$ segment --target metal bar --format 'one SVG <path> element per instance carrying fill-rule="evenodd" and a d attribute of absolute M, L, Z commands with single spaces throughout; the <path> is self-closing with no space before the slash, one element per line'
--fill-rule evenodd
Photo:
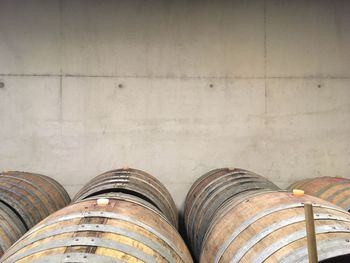
<path fill-rule="evenodd" d="M 56 254 L 32 260 L 31 263 L 55 263 L 59 262 L 64 263 L 77 263 L 75 262 L 84 263 L 124 263 L 126 262 L 112 257 L 110 256 L 103 255 L 99 255 L 87 253 L 68 253 L 66 254 Z"/>
<path fill-rule="evenodd" d="M 309 263 L 318 263 L 317 247 L 315 231 L 313 208 L 312 203 L 308 202 L 306 202 L 305 204 L 304 202 L 305 220 L 306 225 L 307 241 Z"/>
<path fill-rule="evenodd" d="M 133 247 L 128 245 L 111 240 L 105 240 L 101 238 L 91 237 L 76 237 L 72 238 L 53 240 L 47 242 L 10 256 L 2 261 L 0 262 L 16 262 L 27 257 L 40 252 L 52 249 L 65 247 L 78 246 L 101 247 L 110 249 L 124 253 L 145 262 L 146 263 L 150 263 L 154 262 L 153 255 L 148 254 L 137 247 Z"/>

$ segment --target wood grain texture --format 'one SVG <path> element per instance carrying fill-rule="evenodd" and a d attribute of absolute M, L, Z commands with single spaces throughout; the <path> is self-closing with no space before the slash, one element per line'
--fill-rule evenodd
<path fill-rule="evenodd" d="M 93 255 L 102 257 L 110 262 L 178 262 L 191 263 L 192 259 L 185 244 L 175 228 L 168 221 L 158 209 L 148 205 L 142 200 L 126 194 L 119 193 L 113 197 L 109 196 L 109 204 L 101 206 L 97 204 L 98 197 L 92 197 L 77 202 L 58 211 L 45 219 L 28 232 L 12 247 L 8 250 L 3 259 L 4 263 L 15 262 L 32 262 L 38 259 L 43 259 L 49 256 L 59 256 L 62 260 L 69 256 L 82 254 L 86 259 Z"/>
<path fill-rule="evenodd" d="M 290 185 L 287 189 L 290 190 L 295 189 L 299 189 L 303 190 L 306 194 L 315 196 L 322 199 L 342 207 L 348 211 L 350 208 L 350 180 L 345 178 L 335 177 L 316 177 L 318 178 L 303 179 L 305 180 L 298 181 Z"/>
<path fill-rule="evenodd" d="M 237 168 L 223 168 L 210 171 L 198 179 L 191 188 L 186 198 L 184 214 L 184 217 L 187 234 L 193 254 L 199 259 L 202 243 L 208 229 L 219 208 L 223 206 L 226 202 L 234 197 L 238 198 L 248 192 L 251 194 L 256 192 L 276 190 L 280 189 L 265 178 L 252 172 Z"/>
<path fill-rule="evenodd" d="M 102 193 L 119 192 L 129 193 L 136 196 L 140 197 L 159 209 L 169 220 L 176 228 L 178 225 L 178 220 L 177 209 L 173 200 L 169 192 L 161 182 L 151 175 L 143 171 L 130 168 L 123 168 L 109 171 L 97 176 L 91 180 L 78 192 L 74 198 L 74 201 L 86 199 L 91 196 L 95 196 Z"/>
<path fill-rule="evenodd" d="M 62 186 L 53 179 L 43 175 L 23 172 L 9 171 L 11 172 L 4 172 L 0 173 L 0 201 L 11 207 L 22 221 L 28 230 L 30 228 L 43 219 L 54 212 L 69 204 L 70 200 L 69 196 Z"/>
<path fill-rule="evenodd" d="M 332 242 L 336 240 L 340 240 L 339 251 L 334 251 L 331 257 L 350 254 L 350 247 L 348 241 L 350 237 L 350 214 L 338 207 L 320 199 L 307 195 L 297 197 L 290 193 L 286 192 L 262 192 L 262 193 L 246 197 L 238 202 L 234 200 L 230 200 L 223 208 L 218 210 L 205 238 L 201 255 L 200 262 L 281 262 L 284 257 L 298 249 L 304 248 L 305 251 L 293 261 L 286 262 L 307 262 L 307 258 L 305 220 L 303 203 L 308 202 L 313 203 L 315 216 L 316 238 L 319 245 L 323 240 L 323 247 L 318 247 L 318 252 L 322 260 L 328 259 L 325 253 L 324 248 L 331 247 Z M 322 228 L 327 228 L 326 233 L 318 232 Z M 306 256 L 305 260 L 301 259 Z"/>
<path fill-rule="evenodd" d="M 26 231 L 25 227 L 21 221 L 13 211 L 8 207 L 4 203 L 0 202 L 0 258 L 7 249 L 26 232 Z"/>

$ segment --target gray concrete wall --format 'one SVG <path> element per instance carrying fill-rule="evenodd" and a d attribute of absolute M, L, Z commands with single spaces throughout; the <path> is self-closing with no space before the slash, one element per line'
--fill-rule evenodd
<path fill-rule="evenodd" d="M 202 174 L 214 168 L 228 166 L 245 168 L 266 176 L 282 187 L 297 179 L 318 176 L 350 176 L 350 1 L 331 0 L 263 1 L 92 1 L 0 0 L 0 79 L 5 85 L 0 90 L 0 169 L 38 172 L 54 177 L 73 194 L 89 179 L 102 172 L 125 165 L 142 169 L 158 177 L 168 188 L 180 207 L 191 184 Z"/>

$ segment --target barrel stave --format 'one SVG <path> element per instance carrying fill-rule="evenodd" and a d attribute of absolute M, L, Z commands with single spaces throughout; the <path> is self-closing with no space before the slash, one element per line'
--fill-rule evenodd
<path fill-rule="evenodd" d="M 237 168 L 223 168 L 219 169 L 216 169 L 205 174 L 196 181 L 191 188 L 186 198 L 184 216 L 188 238 L 192 249 L 193 254 L 199 257 L 203 241 L 209 228 L 217 213 L 218 209 L 224 205 L 229 199 L 237 198 L 247 192 L 255 192 L 275 190 L 279 190 L 278 187 L 263 177 L 249 171 Z"/>
<path fill-rule="evenodd" d="M 19 238 L 23 235 L 26 231 L 25 227 L 21 221 L 17 216 L 8 206 L 1 202 L 0 203 L 0 258 L 7 249 Z"/>
<path fill-rule="evenodd" d="M 318 177 L 314 178 L 309 178 L 304 180 L 298 181 L 290 185 L 287 189 L 291 190 L 295 188 L 303 190 L 307 194 L 312 195 L 332 203 L 342 207 L 346 210 L 350 210 L 350 180 L 345 178 L 333 177 Z"/>
<path fill-rule="evenodd" d="M 24 172 L 10 171 L 0 173 L 0 201 L 11 207 L 16 214 L 22 221 L 26 228 L 28 229 L 50 214 L 67 205 L 70 201 L 69 196 L 65 190 L 54 180 L 48 177 L 38 174 L 33 174 Z"/>
<path fill-rule="evenodd" d="M 56 212 L 41 222 L 33 228 L 6 253 L 4 263 L 19 260 L 18 262 L 31 262 L 32 259 L 41 260 L 52 258 L 63 258 L 67 256 L 93 258 L 100 258 L 104 260 L 113 260 L 113 262 L 160 262 L 192 262 L 190 255 L 184 243 L 174 227 L 164 219 L 159 211 L 148 207 L 142 201 L 138 204 L 134 196 L 129 203 L 128 195 L 119 194 L 119 198 L 115 196 L 109 199 L 109 204 L 105 206 L 99 206 L 96 201 L 98 197 L 80 201 Z"/>
<path fill-rule="evenodd" d="M 350 217 L 348 213 L 337 207 L 327 202 L 311 196 L 295 197 L 291 194 L 286 192 L 272 192 L 259 195 L 248 199 L 232 207 L 224 213 L 218 211 L 216 220 L 206 237 L 201 257 L 201 262 L 230 262 L 234 259 L 239 260 L 236 262 L 260 262 L 259 259 L 264 255 L 268 257 L 263 260 L 271 259 L 277 251 L 269 253 L 263 252 L 267 248 L 273 251 L 273 247 L 281 246 L 278 251 L 283 248 L 286 253 L 289 251 L 285 247 L 291 246 L 294 242 L 298 242 L 298 239 L 285 245 L 281 245 L 290 236 L 299 231 L 305 231 L 303 202 L 314 202 L 315 210 L 316 227 L 341 227 L 350 229 Z M 350 238 L 350 231 L 346 235 Z M 317 215 L 325 218 L 318 218 Z"/>
<path fill-rule="evenodd" d="M 143 199 L 159 209 L 168 219 L 174 226 L 178 226 L 177 210 L 174 202 L 169 192 L 159 180 L 145 172 L 135 169 L 129 168 L 127 169 L 118 169 L 109 171 L 97 176 L 89 181 L 76 195 L 74 199 L 76 201 L 81 200 L 101 194 L 116 192 L 131 194 Z"/>

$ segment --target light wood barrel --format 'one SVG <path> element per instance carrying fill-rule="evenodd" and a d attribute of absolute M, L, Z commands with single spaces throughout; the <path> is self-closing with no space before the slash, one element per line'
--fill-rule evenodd
<path fill-rule="evenodd" d="M 204 238 L 200 259 L 200 263 L 237 262 L 251 262 L 258 263 L 262 262 L 307 263 L 308 257 L 305 225 L 304 202 L 313 202 L 318 256 L 320 262 L 350 262 L 350 214 L 341 208 L 321 199 L 307 195 L 297 197 L 288 192 L 272 192 L 248 193 L 244 196 L 230 199 L 218 210 L 213 219 Z M 338 261 L 330 261 L 336 257 Z"/>
<path fill-rule="evenodd" d="M 135 196 L 122 193 L 118 193 L 113 195 L 92 197 L 72 204 L 48 217 L 29 231 L 6 252 L 2 259 L 2 263 L 30 263 L 83 262 L 95 263 L 130 262 L 172 262 L 191 263 L 192 261 L 189 251 L 177 231 L 158 210 L 147 202 Z M 98 201 L 100 197 L 108 198 L 109 202 L 102 205 Z"/>
<path fill-rule="evenodd" d="M 348 211 L 350 210 L 350 180 L 345 178 L 335 177 L 318 177 L 316 178 L 311 178 L 303 180 L 298 181 L 294 183 L 288 187 L 289 190 L 298 189 L 303 190 L 306 194 L 315 196 L 322 199 L 326 200 L 343 208 Z"/>
<path fill-rule="evenodd" d="M 192 186 L 186 198 L 184 214 L 184 218 L 188 239 L 194 256 L 198 259 L 200 254 L 203 240 L 210 223 L 220 207 L 228 200 L 248 192 L 259 192 L 264 191 L 279 190 L 279 188 L 265 178 L 254 173 L 238 168 L 224 168 L 211 171 L 199 178 Z"/>
<path fill-rule="evenodd" d="M 26 231 L 25 227 L 21 221 L 13 211 L 6 205 L 0 201 L 0 258 L 6 250 L 26 232 Z"/>
<path fill-rule="evenodd" d="M 15 212 L 27 229 L 31 228 L 33 226 L 38 222 L 52 213 L 60 209 L 70 203 L 70 199 L 68 194 L 60 184 L 54 180 L 44 175 L 23 172 L 11 171 L 9 172 L 4 172 L 0 173 L 0 201 L 4 203 Z"/>
<path fill-rule="evenodd" d="M 103 193 L 118 192 L 124 192 L 141 198 L 147 201 L 154 206 L 158 208 L 176 228 L 178 225 L 178 218 L 177 209 L 173 200 L 170 194 L 163 184 L 158 180 L 156 178 L 145 172 L 137 169 L 128 168 L 126 169 L 119 169 L 106 172 L 94 178 L 85 185 L 76 195 L 74 199 L 75 201 L 80 200 Z"/>

